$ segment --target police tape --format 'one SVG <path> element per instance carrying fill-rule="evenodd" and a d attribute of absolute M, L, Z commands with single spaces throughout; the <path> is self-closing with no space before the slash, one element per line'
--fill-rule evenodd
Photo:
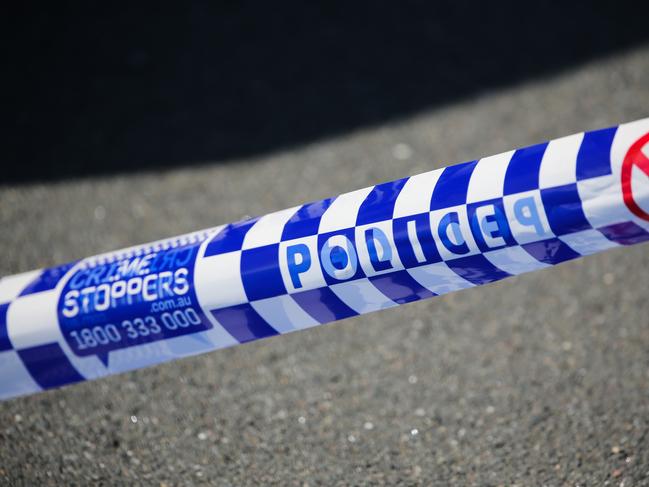
<path fill-rule="evenodd" d="M 309 327 L 503 279 L 615 247 L 649 241 L 649 118 L 611 128 L 587 132 L 382 184 L 259 217 L 166 240 L 91 257 L 62 266 L 6 277 L 0 281 L 0 397 L 7 398 L 96 378 Z"/>

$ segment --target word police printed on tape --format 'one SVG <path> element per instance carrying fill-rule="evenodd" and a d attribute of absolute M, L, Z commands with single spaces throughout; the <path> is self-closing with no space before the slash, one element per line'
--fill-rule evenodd
<path fill-rule="evenodd" d="M 0 397 L 9 398 L 305 328 L 491 282 L 608 249 L 649 240 L 649 118 L 611 128 L 579 134 L 375 186 L 255 218 L 175 238 L 84 259 L 63 266 L 6 277 L 0 281 Z"/>

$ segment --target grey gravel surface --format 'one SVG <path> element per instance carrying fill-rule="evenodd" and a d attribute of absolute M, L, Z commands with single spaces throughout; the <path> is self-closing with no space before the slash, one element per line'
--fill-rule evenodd
<path fill-rule="evenodd" d="M 609 252 L 536 273 L 338 323 L 0 404 L 0 483 L 18 485 L 140 484 L 145 485 L 360 485 L 383 484 L 428 485 L 649 485 L 649 247 L 638 246 Z M 648 46 L 586 64 L 564 73 L 443 107 L 412 118 L 260 157 L 172 170 L 0 188 L 0 274 L 9 274 L 256 215 L 389 180 L 583 130 L 611 125 L 649 115 L 649 50 Z"/>

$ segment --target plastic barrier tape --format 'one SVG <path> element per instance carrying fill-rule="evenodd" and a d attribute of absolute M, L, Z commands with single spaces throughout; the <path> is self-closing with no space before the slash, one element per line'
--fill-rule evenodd
<path fill-rule="evenodd" d="M 649 241 L 649 118 L 611 128 L 583 133 L 390 182 L 263 216 L 171 239 L 96 256 L 62 266 L 8 277 L 0 280 L 0 398 L 18 396 L 309 327 L 503 279 L 618 246 Z"/>

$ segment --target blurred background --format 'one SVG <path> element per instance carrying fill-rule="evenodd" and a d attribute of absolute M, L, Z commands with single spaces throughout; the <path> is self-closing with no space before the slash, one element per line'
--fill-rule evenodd
<path fill-rule="evenodd" d="M 3 88 L 2 170 L 0 179 L 0 275 L 6 275 L 232 221 L 580 131 L 613 125 L 649 116 L 649 36 L 647 7 L 637 2 L 460 3 L 448 2 L 254 4 L 243 2 L 131 5 L 11 4 L 2 16 Z M 642 485 L 649 484 L 649 353 L 646 245 L 596 255 L 544 271 L 322 327 L 0 404 L 0 483 L 10 485 L 111 484 L 174 485 Z"/>

